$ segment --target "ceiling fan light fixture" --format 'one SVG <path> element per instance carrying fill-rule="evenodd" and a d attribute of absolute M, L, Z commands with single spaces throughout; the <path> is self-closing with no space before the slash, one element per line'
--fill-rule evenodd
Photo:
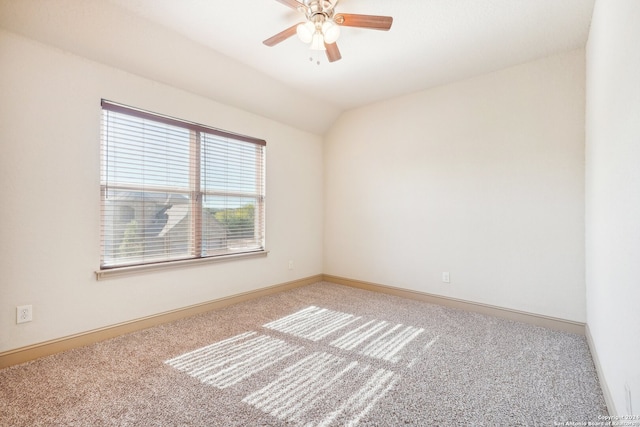
<path fill-rule="evenodd" d="M 340 27 L 331 20 L 326 20 L 322 26 L 322 32 L 324 36 L 324 42 L 330 44 L 334 43 L 338 40 L 340 33 Z"/>
<path fill-rule="evenodd" d="M 317 30 L 313 35 L 310 48 L 311 50 L 315 50 L 322 51 L 326 50 L 325 43 L 325 41 L 321 32 Z"/>
<path fill-rule="evenodd" d="M 342 58 L 341 54 L 336 42 L 340 35 L 342 26 L 387 31 L 392 27 L 393 17 L 389 16 L 367 15 L 343 13 L 336 13 L 335 8 L 340 0 L 276 0 L 279 2 L 304 15 L 305 21 L 293 25 L 263 41 L 264 45 L 272 47 L 297 34 L 302 43 L 309 44 L 312 50 L 325 52 L 329 62 L 335 62 Z"/>
<path fill-rule="evenodd" d="M 304 43 L 308 43 L 312 42 L 313 37 L 316 31 L 315 25 L 310 21 L 303 23 L 299 24 L 296 28 L 296 32 L 300 40 Z"/>

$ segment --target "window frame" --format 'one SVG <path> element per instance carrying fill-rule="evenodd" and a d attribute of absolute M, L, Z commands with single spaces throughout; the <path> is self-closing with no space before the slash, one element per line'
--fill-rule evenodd
<path fill-rule="evenodd" d="M 102 129 L 101 133 L 100 200 L 101 205 L 100 220 L 100 268 L 95 272 L 98 279 L 119 275 L 145 271 L 186 266 L 201 263 L 267 255 L 265 239 L 266 233 L 265 183 L 266 173 L 266 140 L 230 132 L 193 122 L 183 120 L 102 99 L 101 103 Z M 139 261 L 119 263 L 113 263 L 113 253 L 107 254 L 105 223 L 107 214 L 106 202 L 108 191 L 115 189 L 127 191 L 160 191 L 168 194 L 179 193 L 189 196 L 190 209 L 189 248 L 188 255 L 174 259 L 144 260 L 144 253 Z M 187 181 L 189 188 L 167 187 L 142 184 L 126 184 L 110 182 L 107 176 L 105 156 L 109 142 L 104 126 L 108 112 L 123 114 L 134 118 L 152 121 L 189 130 L 189 164 Z M 228 245 L 222 253 L 210 255 L 204 254 L 202 245 L 203 233 L 204 198 L 214 193 L 219 196 L 235 197 L 241 196 L 255 198 L 254 215 L 255 220 L 254 227 L 254 239 L 258 243 L 257 247 L 230 251 Z M 201 157 L 203 142 L 208 135 L 227 139 L 227 143 L 249 143 L 261 147 L 257 152 L 255 172 L 255 192 L 240 193 L 231 191 L 213 191 L 204 187 L 202 181 L 202 171 L 211 166 L 204 164 Z M 109 263 L 104 261 L 109 258 Z"/>

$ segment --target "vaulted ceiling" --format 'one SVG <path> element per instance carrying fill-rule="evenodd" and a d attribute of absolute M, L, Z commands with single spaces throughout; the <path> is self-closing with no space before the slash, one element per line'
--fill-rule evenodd
<path fill-rule="evenodd" d="M 0 27 L 105 64 L 171 85 L 322 135 L 344 110 L 501 69 L 558 53 L 585 47 L 595 0 L 340 0 L 335 10 L 345 13 L 388 15 L 395 19 L 389 32 L 343 27 L 338 42 L 342 56 L 340 61 L 329 63 L 323 54 L 314 53 L 294 36 L 273 47 L 263 46 L 262 41 L 303 19 L 303 15 L 275 0 L 0 0 Z"/>

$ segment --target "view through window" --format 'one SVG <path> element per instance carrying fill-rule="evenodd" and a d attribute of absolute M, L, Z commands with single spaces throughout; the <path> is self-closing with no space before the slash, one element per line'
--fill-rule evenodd
<path fill-rule="evenodd" d="M 101 167 L 101 269 L 188 259 L 220 256 L 264 251 L 265 219 L 264 197 L 265 141 L 132 108 L 103 100 Z"/>

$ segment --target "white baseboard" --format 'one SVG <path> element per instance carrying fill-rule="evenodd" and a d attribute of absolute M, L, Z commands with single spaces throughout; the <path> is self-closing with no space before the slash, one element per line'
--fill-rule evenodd
<path fill-rule="evenodd" d="M 138 319 L 89 331 L 7 351 L 0 353 L 0 369 L 71 349 L 84 346 L 122 335 L 209 311 L 245 301 L 322 281 L 322 274 L 306 278 L 238 294 L 231 296 Z"/>
<path fill-rule="evenodd" d="M 526 312 L 479 303 L 452 298 L 411 290 L 390 286 L 378 284 L 324 274 L 323 277 L 324 281 L 397 296 L 423 301 L 430 303 L 464 310 L 531 324 L 556 330 L 585 335 L 585 325 L 584 323 Z"/>
<path fill-rule="evenodd" d="M 423 301 L 444 306 L 466 310 L 550 328 L 585 335 L 585 324 L 577 322 L 529 313 L 467 301 L 410 290 L 329 275 L 320 274 L 286 283 L 239 294 L 143 318 L 40 343 L 0 353 L 0 369 L 71 349 L 88 345 L 124 334 L 133 332 L 245 301 L 322 281 Z M 596 363 L 603 390 L 607 390 L 605 397 L 610 410 L 612 412 L 611 399 L 603 379 L 598 363 Z M 595 360 L 595 349 L 591 341 L 589 345 Z"/>
<path fill-rule="evenodd" d="M 587 341 L 597 373 L 598 378 L 604 397 L 607 408 L 610 416 L 619 416 L 619 412 L 617 411 L 603 371 L 593 339 L 587 324 L 585 328 L 585 333 Z"/>

